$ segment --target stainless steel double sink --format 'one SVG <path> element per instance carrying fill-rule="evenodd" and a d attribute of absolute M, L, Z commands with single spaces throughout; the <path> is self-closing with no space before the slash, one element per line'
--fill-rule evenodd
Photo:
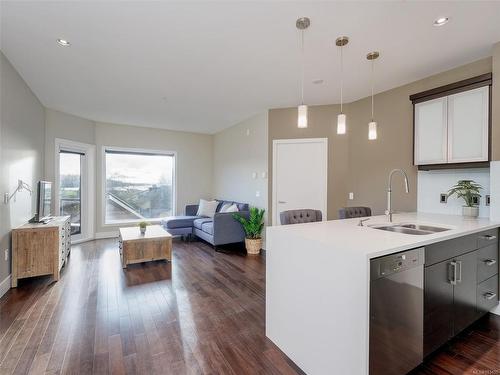
<path fill-rule="evenodd" d="M 408 223 L 403 223 L 399 224 L 382 225 L 378 224 L 369 225 L 369 227 L 376 229 L 406 234 L 417 235 L 426 235 L 445 231 L 450 230 L 450 228 L 446 228 L 420 224 Z"/>

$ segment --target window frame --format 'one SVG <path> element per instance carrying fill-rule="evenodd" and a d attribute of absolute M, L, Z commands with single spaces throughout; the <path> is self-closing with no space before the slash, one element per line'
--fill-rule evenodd
<path fill-rule="evenodd" d="M 106 176 L 107 172 L 106 167 L 106 151 L 117 152 L 127 154 L 136 154 L 157 155 L 170 156 L 174 158 L 172 166 L 173 166 L 172 176 L 173 180 L 172 187 L 172 214 L 175 215 L 177 211 L 177 151 L 138 148 L 128 147 L 102 146 L 101 151 L 101 159 L 102 161 L 101 166 L 102 172 L 101 177 L 101 200 L 102 202 L 101 207 L 102 227 L 115 227 L 124 224 L 137 224 L 145 219 L 127 220 L 119 220 L 107 221 L 106 216 L 106 195 L 107 191 Z M 154 219 L 147 219 L 147 222 L 152 223 L 159 223 L 163 218 L 156 218 Z"/>

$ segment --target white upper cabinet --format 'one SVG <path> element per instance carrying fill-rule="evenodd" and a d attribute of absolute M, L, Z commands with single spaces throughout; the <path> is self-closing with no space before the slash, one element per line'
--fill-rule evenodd
<path fill-rule="evenodd" d="M 488 160 L 489 101 L 489 87 L 488 86 L 452 95 L 448 97 L 448 163 L 484 161 Z"/>
<path fill-rule="evenodd" d="M 448 113 L 447 108 L 447 98 L 445 97 L 415 104 L 415 165 L 430 164 L 439 164 L 447 162 L 447 117 Z"/>
<path fill-rule="evenodd" d="M 484 162 L 489 160 L 489 85 L 429 100 L 421 98 L 414 105 L 414 157 L 415 165 L 451 164 L 456 163 Z"/>

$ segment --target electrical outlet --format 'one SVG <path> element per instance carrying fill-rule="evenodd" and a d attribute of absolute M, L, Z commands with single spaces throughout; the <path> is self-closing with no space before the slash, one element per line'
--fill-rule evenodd
<path fill-rule="evenodd" d="M 490 206 L 490 195 L 487 195 L 485 196 L 486 206 Z"/>
<path fill-rule="evenodd" d="M 255 196 L 258 197 L 260 197 L 260 191 L 256 191 L 256 192 Z"/>
<path fill-rule="evenodd" d="M 443 193 L 441 194 L 440 195 L 440 203 L 447 203 L 447 201 L 448 195 L 444 193 Z"/>
<path fill-rule="evenodd" d="M 8 261 L 9 259 L 9 249 L 5 249 L 4 252 L 4 257 L 5 261 Z"/>
<path fill-rule="evenodd" d="M 351 192 L 349 194 L 349 200 L 353 200 L 354 198 L 354 194 L 355 193 Z"/>

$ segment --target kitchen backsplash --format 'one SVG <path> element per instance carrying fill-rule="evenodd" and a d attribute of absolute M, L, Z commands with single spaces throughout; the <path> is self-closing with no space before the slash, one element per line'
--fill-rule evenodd
<path fill-rule="evenodd" d="M 489 217 L 490 207 L 486 205 L 486 195 L 490 193 L 490 168 L 483 168 L 481 169 L 467 169 L 447 170 L 419 171 L 417 176 L 418 180 L 417 205 L 418 212 L 423 212 L 462 215 L 463 200 L 452 197 L 448 198 L 447 203 L 440 203 L 440 194 L 445 193 L 459 180 L 473 180 L 482 186 L 480 203 L 479 208 L 479 217 Z"/>

